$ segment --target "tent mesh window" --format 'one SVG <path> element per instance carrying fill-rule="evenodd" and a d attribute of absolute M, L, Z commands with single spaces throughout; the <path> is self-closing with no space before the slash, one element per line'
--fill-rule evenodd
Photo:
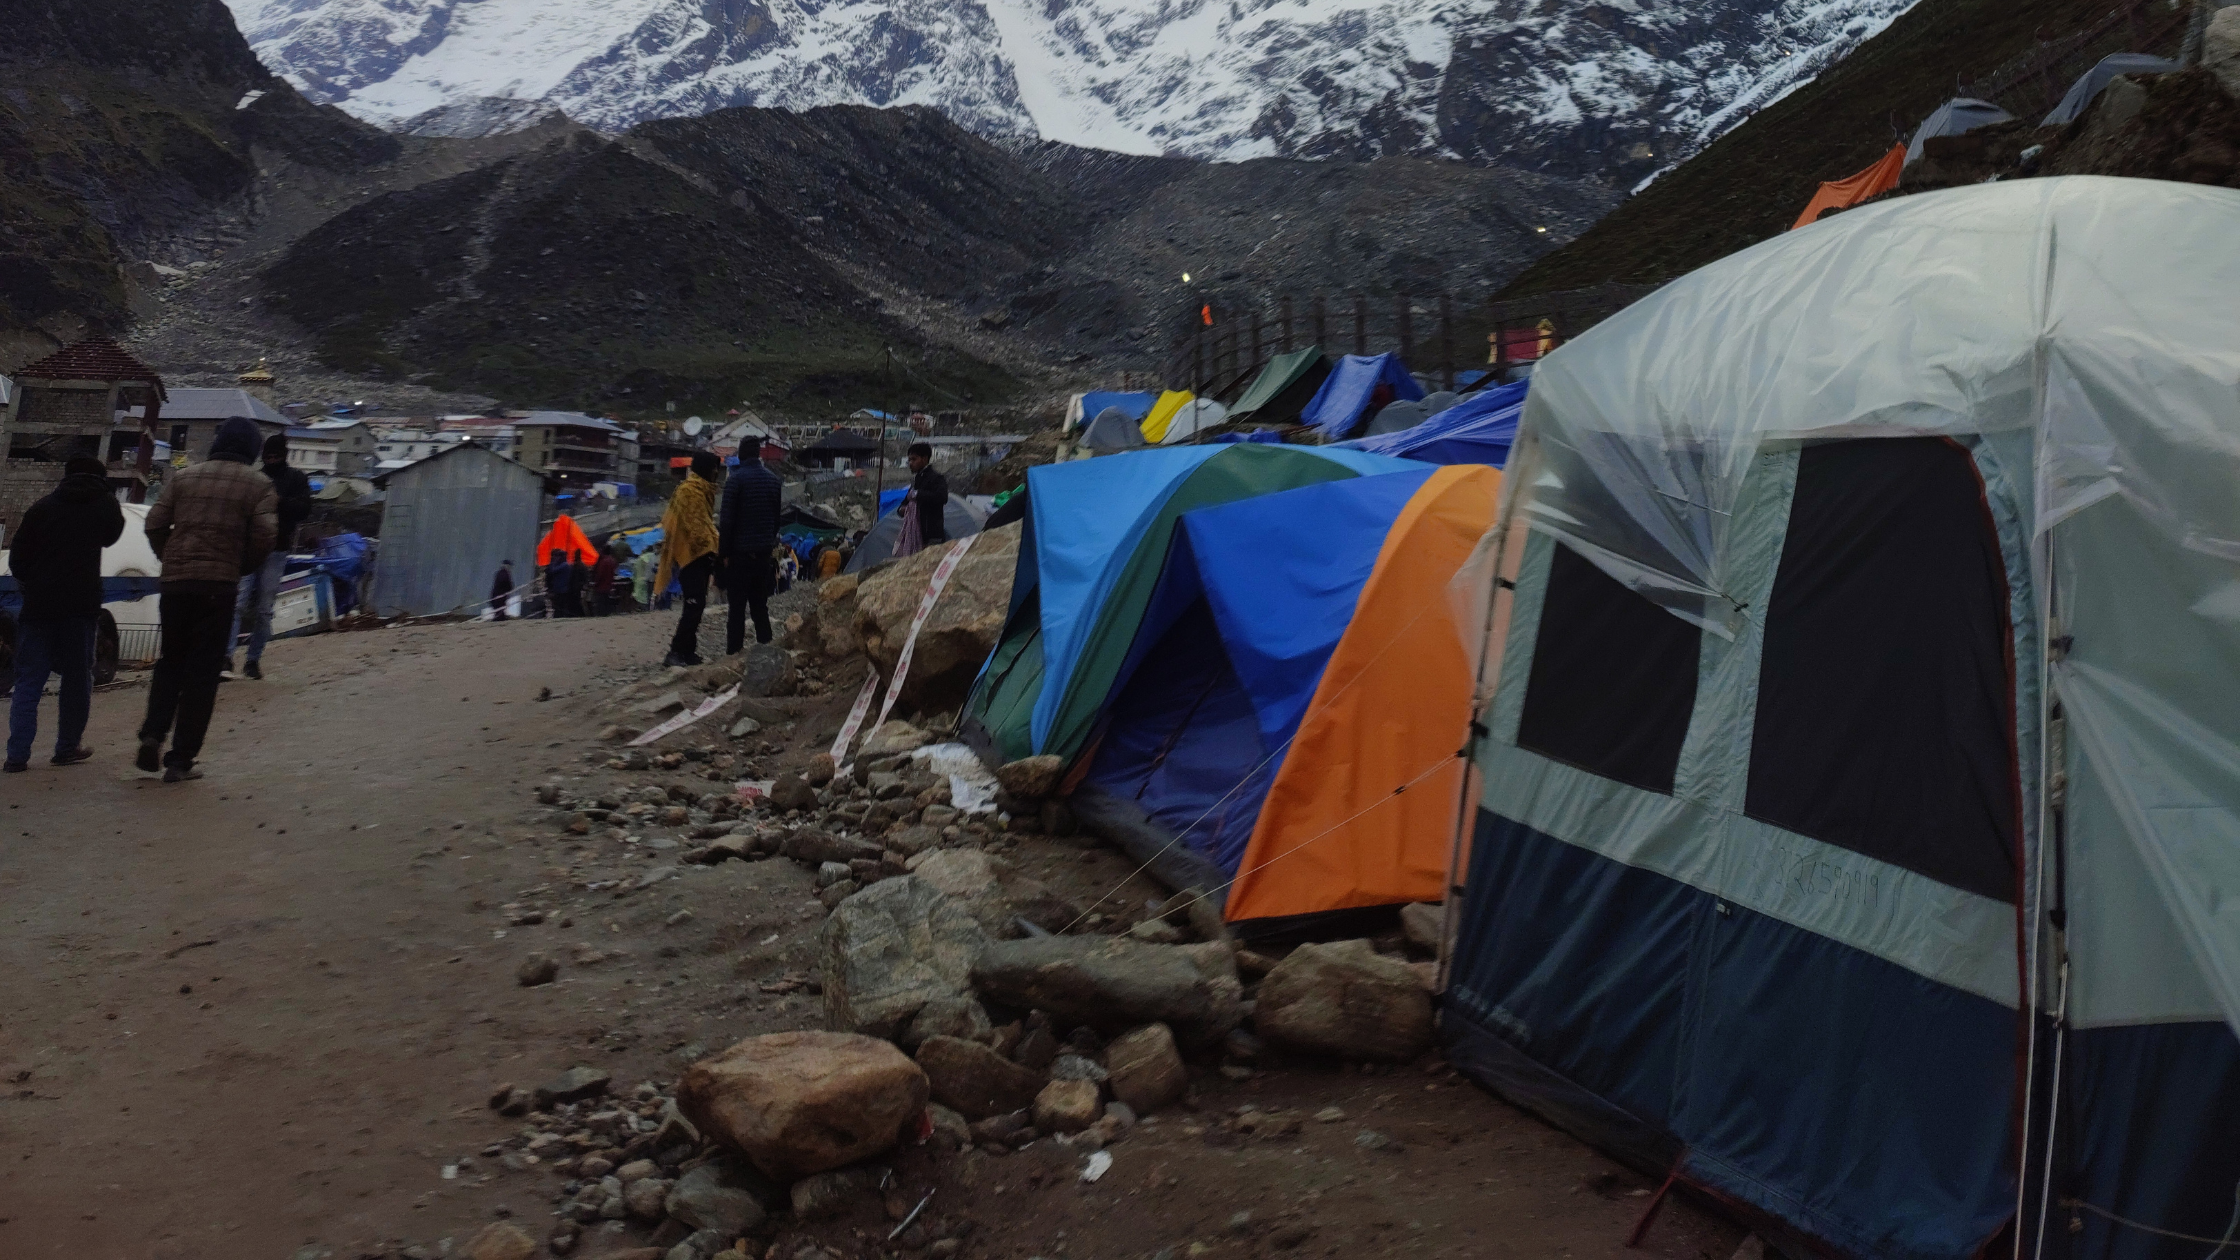
<path fill-rule="evenodd" d="M 1803 450 L 1785 542 L 1768 609 L 1745 812 L 1754 818 L 1995 899 L 2013 901 L 2020 798 L 2014 744 L 2011 638 L 2005 569 L 1980 478 L 1967 451 L 1943 438 L 1839 440 Z"/>
<path fill-rule="evenodd" d="M 1695 696 L 1701 631 L 1619 583 L 1566 545 L 1555 546 L 1518 731 L 1518 745 L 1598 775 L 1670 795 Z"/>

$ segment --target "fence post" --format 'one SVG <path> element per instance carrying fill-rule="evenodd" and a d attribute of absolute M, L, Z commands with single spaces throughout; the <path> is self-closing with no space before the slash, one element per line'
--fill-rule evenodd
<path fill-rule="evenodd" d="M 1364 294 L 1356 294 L 1354 306 L 1354 351 L 1355 355 L 1367 355 L 1367 300 Z"/>
<path fill-rule="evenodd" d="M 1439 333 L 1442 388 L 1450 393 L 1454 388 L 1456 375 L 1452 334 L 1452 308 L 1450 295 L 1442 292 L 1439 298 Z"/>
<path fill-rule="evenodd" d="M 1404 365 L 1414 358 L 1414 343 L 1410 299 L 1404 294 L 1396 297 L 1400 348 L 1399 353 Z"/>
<path fill-rule="evenodd" d="M 1312 299 L 1311 314 L 1315 347 L 1320 348 L 1327 344 L 1326 305 L 1324 296 L 1318 292 Z"/>
<path fill-rule="evenodd" d="M 1280 353 L 1289 353 L 1295 348 L 1293 333 L 1293 299 L 1287 294 L 1280 298 Z"/>
<path fill-rule="evenodd" d="M 1189 390 L 1194 395 L 1202 392 L 1205 387 L 1205 346 L 1203 334 L 1204 326 L 1203 320 L 1199 313 L 1193 313 L 1193 321 L 1195 329 Z"/>
<path fill-rule="evenodd" d="M 1262 354 L 1263 338 L 1262 313 L 1256 303 L 1251 316 L 1251 351 L 1250 370 L 1258 371 L 1263 362 Z"/>

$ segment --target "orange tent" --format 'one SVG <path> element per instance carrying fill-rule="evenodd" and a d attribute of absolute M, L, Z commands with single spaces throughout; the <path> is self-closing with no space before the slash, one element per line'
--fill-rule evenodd
<path fill-rule="evenodd" d="M 568 514 L 558 516 L 551 530 L 538 544 L 536 553 L 537 563 L 540 567 L 550 564 L 553 552 L 580 557 L 585 564 L 597 563 L 597 553 L 588 537 Z"/>
<path fill-rule="evenodd" d="M 1812 224 L 1827 210 L 1848 208 L 1897 186 L 1905 162 L 1906 146 L 1902 143 L 1896 145 L 1874 164 L 1841 180 L 1823 183 L 1790 230 Z"/>
<path fill-rule="evenodd" d="M 1328 662 L 1247 844 L 1226 901 L 1225 918 L 1238 921 L 1405 902 L 1442 900 L 1463 764 L 1456 754 L 1469 724 L 1474 661 L 1466 654 L 1450 614 L 1447 587 L 1494 519 L 1502 474 L 1483 465 L 1441 467 L 1396 518 L 1358 602 L 1353 620 Z"/>

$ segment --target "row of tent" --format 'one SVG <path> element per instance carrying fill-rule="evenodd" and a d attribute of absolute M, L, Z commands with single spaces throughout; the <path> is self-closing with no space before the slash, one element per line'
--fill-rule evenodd
<path fill-rule="evenodd" d="M 2240 1242 L 2240 370 L 2240 191 L 2146 181 L 2068 176 L 1953 189 L 1882 203 L 1748 249 L 1671 284 L 1556 351 L 1512 404 L 1499 462 L 1404 459 L 1370 445 L 1180 445 L 1036 469 L 1008 623 L 966 709 L 967 735 L 995 760 L 1051 752 L 1072 766 L 1077 813 L 1173 881 L 1213 887 L 1241 932 L 1289 930 L 1411 899 L 1449 902 L 1440 1030 L 1450 1059 L 1506 1097 L 1646 1171 L 1721 1201 L 1787 1254 L 1889 1259 L 2202 1260 Z"/>
<path fill-rule="evenodd" d="M 1927 140 L 1962 135 L 1980 128 L 2013 121 L 2013 115 L 1994 103 L 1969 97 L 1955 97 L 1943 103 L 1919 124 L 1907 143 L 1895 146 L 1870 166 L 1841 179 L 1822 183 L 1792 227 L 1800 228 L 1815 222 L 1827 211 L 1847 209 L 1897 187 L 1905 167 L 1922 158 Z M 2118 53 L 2105 56 L 2072 83 L 2061 100 L 2037 125 L 2042 128 L 2067 126 L 2085 112 L 2093 100 L 2119 76 L 2166 74 L 2181 69 L 2178 61 L 2137 53 Z"/>

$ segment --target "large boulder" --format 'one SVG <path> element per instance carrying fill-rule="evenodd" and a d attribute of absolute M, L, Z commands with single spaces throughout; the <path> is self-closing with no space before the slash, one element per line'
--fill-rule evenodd
<path fill-rule="evenodd" d="M 679 1108 L 701 1133 L 740 1150 L 764 1175 L 787 1182 L 869 1158 L 895 1147 L 904 1129 L 920 1120 L 930 1092 L 924 1071 L 888 1042 L 852 1033 L 805 1031 L 751 1037 L 688 1068 L 676 1089 Z"/>
<path fill-rule="evenodd" d="M 1047 936 L 991 943 L 972 966 L 972 983 L 986 996 L 1016 1008 L 1044 1010 L 1063 1021 L 1117 1033 L 1146 1023 L 1163 1023 L 1196 1044 L 1218 1041 L 1242 1021 L 1242 991 L 1231 950 L 1226 945 L 1160 946 L 1118 937 Z"/>
<path fill-rule="evenodd" d="M 971 978 L 972 961 L 987 943 L 986 934 L 972 913 L 929 882 L 913 875 L 880 881 L 843 900 L 821 928 L 822 975 L 829 1026 L 839 1030 L 896 1040 L 912 1047 L 932 1033 L 955 1031 L 960 1014 L 970 1028 Z M 915 1027 L 926 1014 L 928 1027 Z"/>
<path fill-rule="evenodd" d="M 1118 1037 L 1106 1047 L 1104 1062 L 1109 1087 L 1115 1099 L 1131 1108 L 1137 1115 L 1147 1115 L 1180 1099 L 1188 1086 L 1187 1072 L 1171 1031 L 1164 1024 L 1151 1024 Z"/>
<path fill-rule="evenodd" d="M 1366 940 L 1300 945 L 1268 974 L 1258 992 L 1254 1017 L 1256 1032 L 1271 1044 L 1298 1051 L 1353 1060 L 1408 1061 L 1422 1054 L 1431 1044 L 1433 1033 L 1432 999 L 1415 970 L 1404 962 L 1377 954 Z"/>
<path fill-rule="evenodd" d="M 918 634 L 910 672 L 898 701 L 905 712 L 932 713 L 961 706 L 982 664 L 994 647 L 1006 619 L 1021 530 L 1017 525 L 982 533 L 953 574 Z M 882 677 L 891 677 L 933 572 L 948 549 L 938 545 L 884 567 L 861 582 L 856 592 L 856 630 L 865 653 Z"/>
<path fill-rule="evenodd" d="M 818 587 L 818 600 L 815 607 L 818 647 L 827 658 L 838 660 L 855 656 L 861 651 L 862 642 L 855 628 L 859 576 L 849 573 L 827 580 Z"/>
<path fill-rule="evenodd" d="M 2227 5 L 2214 13 L 2207 26 L 2202 45 L 2201 66 L 2214 76 L 2227 94 L 2240 101 L 2240 7 Z"/>
<path fill-rule="evenodd" d="M 928 1077 L 933 1098 L 972 1121 L 1031 1107 L 1046 1078 L 1040 1073 L 1007 1059 L 984 1044 L 947 1036 L 929 1037 L 917 1051 L 917 1061 Z"/>

